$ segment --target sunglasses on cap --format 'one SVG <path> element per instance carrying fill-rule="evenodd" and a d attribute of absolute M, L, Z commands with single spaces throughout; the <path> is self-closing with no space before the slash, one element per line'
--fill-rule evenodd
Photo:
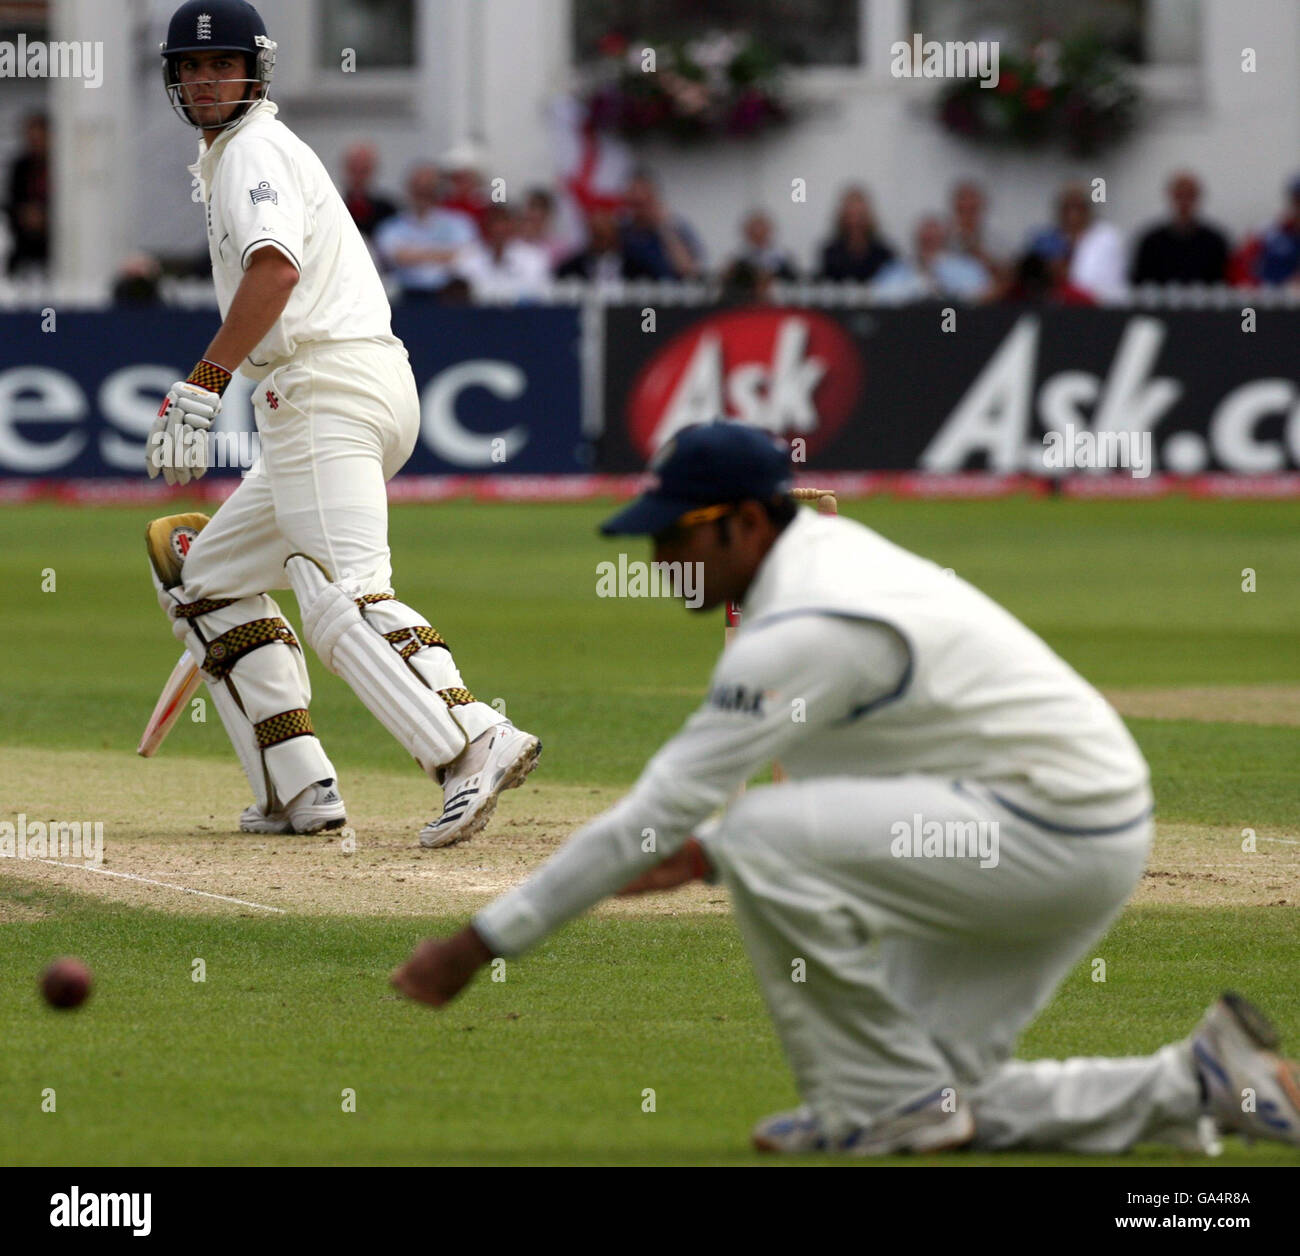
<path fill-rule="evenodd" d="M 653 534 L 653 539 L 660 543 L 679 539 L 689 528 L 722 518 L 734 513 L 737 507 L 733 502 L 697 508 L 685 512 L 666 528 Z"/>

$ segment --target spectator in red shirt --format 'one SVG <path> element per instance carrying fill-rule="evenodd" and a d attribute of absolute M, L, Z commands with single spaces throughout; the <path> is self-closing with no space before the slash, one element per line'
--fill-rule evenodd
<path fill-rule="evenodd" d="M 1250 233 L 1229 256 L 1226 271 L 1226 281 L 1231 285 L 1237 287 L 1254 287 L 1260 283 L 1256 276 L 1263 243 L 1262 238 L 1258 233 Z"/>
<path fill-rule="evenodd" d="M 447 186 L 442 201 L 443 208 L 458 211 L 469 216 L 482 234 L 484 216 L 491 202 L 483 186 L 483 180 L 480 172 L 481 156 L 471 144 L 459 144 L 443 155 L 439 165 L 446 176 Z"/>
<path fill-rule="evenodd" d="M 1098 304 L 1089 293 L 1073 285 L 1068 278 L 1068 247 L 1039 236 L 1018 260 L 1003 298 L 1014 303 L 1053 304 L 1075 306 L 1089 306 Z"/>
<path fill-rule="evenodd" d="M 398 211 L 395 202 L 372 189 L 372 182 L 379 163 L 374 145 L 360 143 L 352 146 L 344 152 L 344 182 L 343 199 L 348 210 L 365 239 L 370 242 L 377 227 Z"/>

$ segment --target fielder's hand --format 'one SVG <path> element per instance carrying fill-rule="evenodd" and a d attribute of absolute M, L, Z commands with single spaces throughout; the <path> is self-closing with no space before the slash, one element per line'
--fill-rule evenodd
<path fill-rule="evenodd" d="M 468 926 L 448 939 L 427 939 L 418 945 L 407 962 L 391 974 L 391 985 L 412 999 L 437 1007 L 450 1002 L 471 980 L 479 968 L 493 957 L 474 929 Z"/>
<path fill-rule="evenodd" d="M 622 896 L 672 889 L 693 880 L 709 876 L 713 870 L 703 846 L 692 836 L 679 850 L 617 892 Z"/>
<path fill-rule="evenodd" d="M 147 442 L 146 467 L 150 478 L 155 478 L 161 470 L 168 485 L 184 484 L 205 474 L 208 462 L 208 431 L 221 409 L 221 395 L 231 378 L 231 373 L 203 359 L 194 369 L 188 379 L 174 384 L 164 399 L 152 426 Z"/>

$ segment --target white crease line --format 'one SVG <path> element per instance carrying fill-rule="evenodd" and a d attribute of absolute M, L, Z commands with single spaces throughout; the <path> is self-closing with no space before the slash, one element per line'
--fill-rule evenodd
<path fill-rule="evenodd" d="M 1270 841 L 1285 844 L 1300 845 L 1300 840 L 1283 838 L 1258 837 L 1257 840 Z"/>
<path fill-rule="evenodd" d="M 207 897 L 277 913 L 285 914 L 285 909 L 280 908 L 164 882 L 128 873 L 120 872 L 86 864 L 69 863 L 47 859 L 38 859 L 33 861 L 66 868 L 79 869 L 127 879 L 195 895 Z"/>

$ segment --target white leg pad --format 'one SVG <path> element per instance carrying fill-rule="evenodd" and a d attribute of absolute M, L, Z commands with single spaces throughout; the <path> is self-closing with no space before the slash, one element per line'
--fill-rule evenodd
<path fill-rule="evenodd" d="M 240 706 L 235 692 L 224 682 L 209 682 L 207 691 L 221 719 L 259 806 L 267 810 L 274 809 L 279 801 L 274 796 L 276 792 L 271 781 L 258 744 L 252 723 Z"/>
<path fill-rule="evenodd" d="M 416 630 L 432 630 L 428 621 L 412 608 L 399 600 L 394 598 L 369 604 L 362 613 L 367 625 L 386 638 L 430 689 L 437 690 L 467 688 L 451 652 L 445 643 L 420 648 Z M 506 716 L 482 700 L 455 707 L 455 715 L 471 741 L 489 728 L 504 721 Z"/>
<path fill-rule="evenodd" d="M 199 665 L 211 698 L 234 747 L 259 805 L 270 810 L 282 806 L 313 782 L 338 776 L 319 740 L 311 730 L 306 710 L 311 697 L 302 650 L 277 640 L 240 655 L 224 675 L 214 675 L 204 668 L 211 644 L 226 633 L 259 620 L 283 618 L 275 601 L 266 595 L 242 598 L 189 619 L 175 615 L 175 608 L 190 601 L 182 584 L 170 590 L 159 589 L 159 599 L 172 619 L 173 631 Z"/>
<path fill-rule="evenodd" d="M 317 563 L 304 555 L 292 555 L 286 562 L 286 571 L 301 608 L 304 637 L 329 670 L 347 682 L 369 710 L 412 755 L 428 775 L 435 776 L 437 768 L 456 758 L 467 746 L 470 737 L 457 715 L 459 708 L 448 704 L 456 698 L 452 693 L 446 697 L 409 664 L 377 628 L 367 623 L 357 603 L 355 590 L 330 581 Z M 440 687 L 447 691 L 460 686 Z"/>

